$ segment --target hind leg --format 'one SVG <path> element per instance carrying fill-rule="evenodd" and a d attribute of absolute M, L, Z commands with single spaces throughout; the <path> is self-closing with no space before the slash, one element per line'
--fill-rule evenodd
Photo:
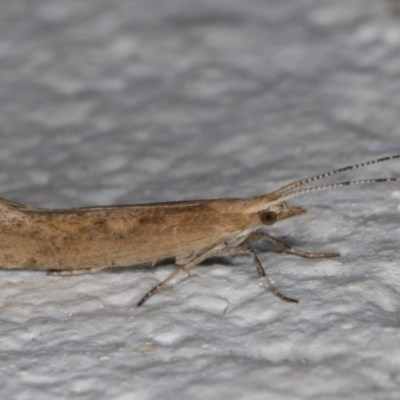
<path fill-rule="evenodd" d="M 169 276 L 164 280 L 155 286 L 143 296 L 143 298 L 138 302 L 137 306 L 141 306 L 161 288 L 166 284 L 182 273 L 185 272 L 189 273 L 190 270 L 199 264 L 206 259 L 215 255 L 219 254 L 217 253 L 228 246 L 224 243 L 220 243 L 204 253 L 199 255 L 195 258 L 181 267 Z"/>

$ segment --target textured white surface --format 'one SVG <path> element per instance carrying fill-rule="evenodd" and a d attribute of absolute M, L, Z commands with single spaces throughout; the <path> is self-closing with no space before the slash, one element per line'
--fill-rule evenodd
<path fill-rule="evenodd" d="M 246 0 L 146 0 L 2 0 L 0 10 L 0 195 L 38 206 L 59 207 L 225 197 L 244 197 L 269 191 L 291 181 L 343 165 L 400 152 L 400 8 L 397 1 L 347 0 L 332 1 Z M 339 251 L 343 256 L 333 260 L 311 260 L 280 254 L 266 245 L 257 246 L 264 267 L 281 292 L 301 300 L 298 305 L 283 303 L 260 284 L 250 258 L 214 259 L 193 271 L 193 275 L 165 288 L 139 310 L 134 306 L 144 293 L 174 269 L 173 264 L 115 269 L 87 276 L 49 277 L 44 272 L 0 271 L 0 398 L 5 399 L 246 399 L 398 399 L 400 394 L 400 316 L 399 184 L 357 187 L 311 195 L 291 202 L 309 206 L 309 213 L 268 231 L 308 251 Z M 354 177 L 400 175 L 398 161 L 354 173 Z"/>

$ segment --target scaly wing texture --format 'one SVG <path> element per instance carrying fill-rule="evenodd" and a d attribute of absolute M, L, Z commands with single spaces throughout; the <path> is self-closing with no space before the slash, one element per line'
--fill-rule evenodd
<path fill-rule="evenodd" d="M 159 205 L 149 205 L 114 207 L 95 207 L 59 210 L 48 210 L 32 208 L 6 201 L 2 202 L 2 212 L 0 220 L 0 265 L 4 268 L 65 269 L 104 268 L 108 266 L 123 266 L 162 259 L 168 257 L 184 257 L 184 255 L 196 253 L 232 236 L 253 225 L 251 216 L 238 212 L 237 207 L 244 201 L 232 200 L 220 205 L 220 201 L 183 202 Z M 11 220 L 8 216 L 11 212 L 14 216 Z"/>

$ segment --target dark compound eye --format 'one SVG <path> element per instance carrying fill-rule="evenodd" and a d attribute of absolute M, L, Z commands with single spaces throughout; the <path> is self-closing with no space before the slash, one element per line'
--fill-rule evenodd
<path fill-rule="evenodd" d="M 269 211 L 263 211 L 259 213 L 261 222 L 266 225 L 270 225 L 274 224 L 277 220 L 277 214 L 273 212 Z"/>

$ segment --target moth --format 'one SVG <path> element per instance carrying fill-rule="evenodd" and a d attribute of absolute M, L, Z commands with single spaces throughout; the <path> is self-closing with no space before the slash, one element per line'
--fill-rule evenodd
<path fill-rule="evenodd" d="M 65 209 L 43 209 L 0 198 L 0 267 L 5 269 L 22 268 L 33 270 L 46 270 L 55 275 L 67 275 L 97 272 L 109 267 L 120 267 L 149 262 L 155 263 L 159 260 L 174 257 L 179 269 L 146 293 L 137 305 L 140 306 L 166 284 L 182 273 L 187 272 L 209 257 L 218 256 L 248 255 L 252 257 L 258 276 L 263 278 L 274 295 L 285 301 L 297 304 L 298 300 L 285 296 L 276 289 L 268 278 L 251 244 L 263 238 L 282 251 L 309 258 L 338 257 L 339 253 L 311 253 L 294 248 L 263 231 L 262 228 L 276 224 L 286 219 L 307 213 L 304 207 L 287 204 L 287 200 L 307 193 L 350 185 L 396 181 L 397 177 L 341 182 L 299 189 L 299 187 L 345 171 L 399 158 L 400 154 L 337 169 L 288 184 L 273 192 L 244 199 L 224 199 L 183 201 L 132 205 L 104 206 Z"/>

